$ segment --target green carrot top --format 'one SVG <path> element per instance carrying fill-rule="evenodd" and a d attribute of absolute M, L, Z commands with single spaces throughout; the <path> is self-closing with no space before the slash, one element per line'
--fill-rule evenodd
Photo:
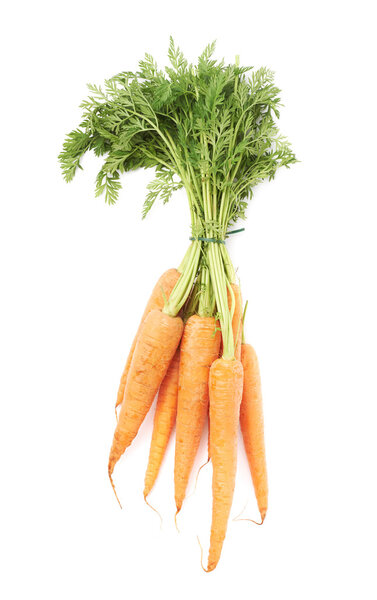
<path fill-rule="evenodd" d="M 150 54 L 146 54 L 136 73 L 124 71 L 105 81 L 104 88 L 89 84 L 90 97 L 81 104 L 83 115 L 79 127 L 68 134 L 59 157 L 65 180 L 71 181 L 80 165 L 81 157 L 89 150 L 105 158 L 96 179 L 96 196 L 105 195 L 105 201 L 111 205 L 117 200 L 121 186 L 120 175 L 127 170 L 154 167 L 155 179 L 149 184 L 143 211 L 144 218 L 159 197 L 166 204 L 175 190 L 184 187 L 189 201 L 192 236 L 224 241 L 229 227 L 240 218 L 245 218 L 245 211 L 255 185 L 265 179 L 272 179 L 279 168 L 297 161 L 288 141 L 279 132 L 275 121 L 279 118 L 280 90 L 274 85 L 274 73 L 266 68 L 241 67 L 237 58 L 234 65 L 213 59 L 215 43 L 208 44 L 195 65 L 188 63 L 171 37 L 168 53 L 170 65 L 161 71 Z M 221 244 L 200 242 L 208 247 L 205 253 L 218 312 L 223 315 L 226 311 L 226 286 L 233 277 L 233 268 L 225 247 Z M 183 300 L 182 294 L 175 302 L 174 313 Z M 213 303 L 208 296 L 205 301 L 206 307 Z"/>

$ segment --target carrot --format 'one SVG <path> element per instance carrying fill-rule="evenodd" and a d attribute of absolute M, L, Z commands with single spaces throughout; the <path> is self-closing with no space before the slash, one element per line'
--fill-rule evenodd
<path fill-rule="evenodd" d="M 208 407 L 208 383 L 210 366 L 218 356 L 220 340 L 220 333 L 216 327 L 216 321 L 214 317 L 202 317 L 194 315 L 187 320 L 182 338 L 180 358 L 175 455 L 174 479 L 175 487 L 175 498 L 177 513 L 181 509 L 189 479 L 200 442 L 202 431 L 207 417 Z"/>
<path fill-rule="evenodd" d="M 112 485 L 112 475 L 115 465 L 125 450 L 133 441 L 152 403 L 181 339 L 183 328 L 183 323 L 181 317 L 172 317 L 157 309 L 153 309 L 147 316 L 143 324 L 137 341 L 128 376 L 122 405 L 114 436 L 109 458 L 108 471 Z"/>
<path fill-rule="evenodd" d="M 179 348 L 175 354 L 173 359 L 170 364 L 164 379 L 160 387 L 154 419 L 154 423 L 151 443 L 148 464 L 145 477 L 144 492 L 144 499 L 148 496 L 155 483 L 163 458 L 175 421 L 177 409 L 178 383 L 180 355 Z"/>
<path fill-rule="evenodd" d="M 243 394 L 240 412 L 240 423 L 247 457 L 253 482 L 254 488 L 262 523 L 266 515 L 268 504 L 268 487 L 266 461 L 265 452 L 263 412 L 260 375 L 257 357 L 255 351 L 251 345 L 243 343 L 242 348 L 241 358 L 244 371 L 244 383 Z"/>
<path fill-rule="evenodd" d="M 162 309 L 164 306 L 164 294 L 166 299 L 168 299 L 172 290 L 174 287 L 180 276 L 180 272 L 176 269 L 172 268 L 163 273 L 156 284 L 149 299 L 140 322 L 138 330 L 132 343 L 131 347 L 121 378 L 118 390 L 115 410 L 122 403 L 128 374 L 130 367 L 138 336 L 144 321 L 149 312 L 154 309 Z"/>
<path fill-rule="evenodd" d="M 237 458 L 237 435 L 240 405 L 242 396 L 243 376 L 243 368 L 241 362 L 237 360 L 227 360 L 221 357 L 212 364 L 210 371 L 209 386 L 210 420 L 211 424 L 210 439 L 210 450 L 213 468 L 212 490 L 213 496 L 211 535 L 207 571 L 212 571 L 219 561 L 224 540 L 234 492 Z"/>
<path fill-rule="evenodd" d="M 232 283 L 231 286 L 233 291 L 235 304 L 232 322 L 232 327 L 234 342 L 234 354 L 236 359 L 240 360 L 241 358 L 242 323 L 242 298 L 239 285 Z M 210 458 L 210 421 L 208 418 L 208 461 Z M 232 298 L 229 289 L 227 291 L 228 304 L 229 310 L 231 310 L 232 304 Z M 220 349 L 220 356 L 222 355 L 223 349 L 222 340 L 221 338 Z"/>
<path fill-rule="evenodd" d="M 220 339 L 220 333 L 213 317 L 202 317 L 195 315 L 188 319 L 181 342 L 181 354 L 178 401 L 175 464 L 175 494 L 177 510 L 181 508 L 189 478 L 200 441 L 202 430 L 208 415 L 208 390 L 209 368 L 213 361 L 218 358 Z"/>
<path fill-rule="evenodd" d="M 279 168 L 293 165 L 297 161 L 288 141 L 280 140 L 276 120 L 279 116 L 280 90 L 275 86 L 272 72 L 264 67 L 245 75 L 249 68 L 240 67 L 238 57 L 232 66 L 213 58 L 215 44 L 208 44 L 192 67 L 170 37 L 168 79 L 161 76 L 152 56 L 147 55 L 134 73 L 127 70 L 106 81 L 103 89 L 90 85 L 90 98 L 84 101 L 81 124 L 68 134 L 59 157 L 66 181 L 70 181 L 81 167 L 81 159 L 89 149 L 104 157 L 96 179 L 96 196 L 104 194 L 105 203 L 114 204 L 119 197 L 124 173 L 137 168 L 156 168 L 155 178 L 149 186 L 143 209 L 144 218 L 159 198 L 165 203 L 176 189 L 185 188 L 191 220 L 189 249 L 175 276 L 170 295 L 167 286 L 157 283 L 157 304 L 148 304 L 123 373 L 116 403 L 121 408 L 109 459 L 109 474 L 111 482 L 115 465 L 126 448 L 132 443 L 175 354 L 183 329 L 183 322 L 176 318 L 182 309 L 187 321 L 189 314 L 219 321 L 223 343 L 222 358 L 217 358 L 212 346 L 216 340 L 201 339 L 187 330 L 187 353 L 181 354 L 177 408 L 177 434 L 175 464 L 175 498 L 178 512 L 182 504 L 206 415 L 206 406 L 210 405 L 210 455 L 213 461 L 213 496 L 211 540 L 207 570 L 214 570 L 220 557 L 232 500 L 236 467 L 236 438 L 242 392 L 243 370 L 241 359 L 241 296 L 231 259 L 226 244 L 227 237 L 240 231 L 232 226 L 243 218 L 255 184 L 264 179 L 272 179 Z M 245 446 L 255 456 L 252 472 L 262 518 L 266 515 L 267 505 L 263 439 L 261 435 L 261 408 L 255 370 L 251 370 L 250 385 L 245 393 L 245 414 L 242 418 Z M 164 440 L 158 435 L 160 412 L 158 408 L 155 440 L 162 452 L 171 423 L 167 421 Z M 157 475 L 160 462 L 151 455 L 151 480 L 146 482 L 146 492 Z M 161 391 L 161 403 L 170 379 L 170 373 Z M 155 251 L 151 240 L 145 244 L 149 252 Z"/>
<path fill-rule="evenodd" d="M 234 301 L 235 303 L 233 316 L 232 321 L 232 326 L 234 342 L 234 354 L 236 359 L 239 360 L 241 359 L 241 351 L 242 329 L 242 299 L 240 287 L 239 285 L 232 283 L 231 286 L 234 296 Z M 232 305 L 232 298 L 229 289 L 227 290 L 228 300 L 229 311 Z"/>

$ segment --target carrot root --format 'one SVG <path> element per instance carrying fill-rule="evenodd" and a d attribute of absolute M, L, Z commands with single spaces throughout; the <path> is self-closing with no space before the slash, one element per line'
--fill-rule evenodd
<path fill-rule="evenodd" d="M 197 540 L 200 548 L 201 554 L 201 567 L 203 571 L 207 573 L 209 572 L 208 569 L 205 568 L 203 564 L 203 548 L 200 541 L 199 536 L 197 536 Z"/>
<path fill-rule="evenodd" d="M 265 518 L 268 506 L 268 483 L 265 450 L 264 435 L 263 406 L 262 401 L 261 382 L 257 356 L 253 347 L 249 344 L 242 344 L 241 355 L 241 359 L 244 369 L 244 385 L 243 394 L 240 412 L 240 423 L 246 455 L 248 460 L 250 472 L 252 477 L 253 485 L 262 523 Z"/>
<path fill-rule="evenodd" d="M 108 473 L 110 481 L 110 482 L 114 492 L 116 498 L 118 502 L 121 509 L 122 509 L 122 505 L 121 504 L 118 496 L 116 490 L 114 482 L 113 483 L 112 473 L 110 473 L 110 468 Z"/>
<path fill-rule="evenodd" d="M 174 518 L 175 524 L 176 529 L 179 534 L 180 532 L 180 531 L 178 527 L 177 521 L 177 517 L 181 509 L 182 508 L 177 508 Z"/>
<path fill-rule="evenodd" d="M 129 371 L 131 364 L 137 341 L 139 335 L 144 321 L 151 310 L 157 309 L 162 310 L 165 302 L 164 295 L 167 300 L 180 276 L 180 272 L 174 268 L 168 270 L 161 275 L 155 286 L 149 299 L 143 314 L 136 334 L 131 346 L 130 350 L 121 378 L 119 386 L 115 408 L 116 419 L 118 420 L 117 408 L 122 404 Z"/>
<path fill-rule="evenodd" d="M 149 503 L 147 499 L 147 495 L 144 494 L 144 500 L 148 507 L 150 508 L 159 516 L 160 520 L 160 529 L 162 529 L 163 521 L 162 517 L 159 511 Z"/>
<path fill-rule="evenodd" d="M 265 513 L 262 517 L 261 515 L 261 521 L 259 522 L 249 518 L 240 518 L 244 511 L 245 511 L 247 504 L 246 502 L 246 504 L 242 510 L 237 516 L 232 519 L 233 522 L 244 521 L 248 521 L 260 526 L 261 525 L 263 524 L 265 517 Z"/>
<path fill-rule="evenodd" d="M 111 477 L 115 466 L 126 449 L 132 442 L 152 404 L 158 389 L 168 369 L 170 363 L 179 344 L 183 328 L 183 323 L 181 317 L 172 317 L 154 308 L 148 315 L 145 320 L 137 342 L 130 369 L 121 410 L 115 431 L 109 458 L 108 470 Z"/>
<path fill-rule="evenodd" d="M 201 465 L 197 473 L 195 482 L 194 493 L 195 493 L 197 486 L 199 476 L 200 472 L 202 469 L 204 467 L 209 463 L 210 459 L 210 458 L 208 455 L 207 461 Z"/>
<path fill-rule="evenodd" d="M 178 403 L 177 407 L 174 479 L 176 508 L 180 510 L 185 497 L 189 480 L 200 443 L 203 428 L 207 417 L 209 394 L 208 389 L 209 369 L 218 356 L 220 340 L 220 333 L 217 329 L 216 320 L 212 317 L 202 317 L 195 315 L 188 319 L 182 336 L 179 372 Z"/>
<path fill-rule="evenodd" d="M 264 519 L 264 518 L 259 522 L 249 518 L 236 518 L 232 520 L 236 522 L 241 521 L 246 521 L 251 522 L 259 526 L 263 525 Z"/>
<path fill-rule="evenodd" d="M 212 517 L 210 544 L 208 559 L 207 570 L 211 571 L 215 569 L 220 558 L 233 498 L 235 483 L 237 459 L 237 435 L 239 419 L 239 412 L 242 395 L 243 375 L 243 368 L 240 360 L 226 360 L 222 358 L 216 360 L 211 367 L 209 387 L 210 391 L 210 420 L 211 424 L 210 443 L 210 451 L 213 468 L 212 486 L 213 494 Z"/>
<path fill-rule="evenodd" d="M 148 496 L 154 485 L 158 475 L 176 418 L 180 353 L 179 349 L 177 349 L 162 383 L 159 390 L 154 420 L 152 436 L 149 455 L 144 484 L 144 496 Z"/>

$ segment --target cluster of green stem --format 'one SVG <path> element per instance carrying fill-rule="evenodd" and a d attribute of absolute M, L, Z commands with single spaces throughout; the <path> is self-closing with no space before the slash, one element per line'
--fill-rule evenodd
<path fill-rule="evenodd" d="M 171 316 L 177 315 L 190 296 L 186 310 L 186 314 L 196 313 L 202 317 L 216 316 L 220 323 L 223 340 L 223 357 L 229 359 L 234 357 L 234 342 L 232 328 L 232 318 L 234 310 L 234 297 L 231 284 L 235 282 L 235 276 L 234 269 L 225 244 L 225 239 L 229 218 L 229 199 L 224 195 L 219 211 L 215 191 L 211 193 L 209 180 L 202 172 L 203 182 L 200 196 L 196 199 L 194 190 L 187 190 L 192 220 L 192 231 L 200 231 L 203 235 L 195 236 L 218 241 L 206 241 L 195 239 L 191 244 L 179 268 L 182 274 L 171 294 L 166 304 L 164 311 Z M 200 219 L 196 209 L 199 202 L 205 219 Z M 231 299 L 230 308 L 228 304 L 228 291 Z M 195 198 L 196 204 L 191 202 Z"/>
<path fill-rule="evenodd" d="M 197 65 L 189 64 L 171 38 L 168 53 L 170 65 L 161 70 L 149 53 L 140 61 L 138 72 L 124 71 L 105 81 L 104 91 L 100 86 L 89 85 L 90 95 L 81 105 L 83 112 L 81 124 L 67 135 L 59 158 L 66 181 L 70 181 L 81 166 L 80 159 L 90 149 L 99 157 L 105 157 L 96 179 L 96 196 L 104 194 L 106 203 L 112 204 L 118 199 L 122 173 L 140 168 L 155 168 L 156 177 L 149 185 L 143 211 L 144 218 L 157 199 L 167 202 L 175 190 L 185 187 L 190 208 L 192 242 L 180 267 L 181 276 L 165 305 L 165 313 L 176 316 L 180 311 L 218 318 L 222 329 L 224 357 L 231 359 L 234 355 L 234 343 L 232 331 L 232 316 L 234 308 L 234 296 L 231 286 L 235 281 L 235 273 L 224 242 L 231 224 L 245 217 L 247 204 L 252 196 L 254 187 L 263 180 L 273 178 L 278 168 L 297 162 L 288 142 L 279 132 L 274 119 L 279 118 L 280 91 L 274 84 L 274 73 L 263 67 L 257 70 L 240 66 L 238 57 L 233 65 L 212 59 L 216 45 L 210 43 L 198 58 Z"/>

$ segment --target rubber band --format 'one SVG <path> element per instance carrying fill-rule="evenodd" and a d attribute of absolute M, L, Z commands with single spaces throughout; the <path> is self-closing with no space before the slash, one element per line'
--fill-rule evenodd
<path fill-rule="evenodd" d="M 191 241 L 199 241 L 211 243 L 225 244 L 225 240 L 223 240 L 216 238 L 209 238 L 198 236 L 197 237 L 193 236 L 188 239 Z M 225 237 L 227 237 L 232 234 L 235 234 L 240 232 L 245 231 L 245 228 L 239 228 L 241 229 L 234 230 L 227 232 Z"/>
<path fill-rule="evenodd" d="M 189 237 L 190 241 L 197 241 L 210 242 L 222 244 L 225 244 L 225 242 L 226 241 L 215 238 L 196 237 Z"/>
<path fill-rule="evenodd" d="M 227 232 L 226 236 L 233 234 L 239 233 L 240 232 L 245 231 L 245 228 L 239 228 L 241 229 L 234 230 Z"/>

